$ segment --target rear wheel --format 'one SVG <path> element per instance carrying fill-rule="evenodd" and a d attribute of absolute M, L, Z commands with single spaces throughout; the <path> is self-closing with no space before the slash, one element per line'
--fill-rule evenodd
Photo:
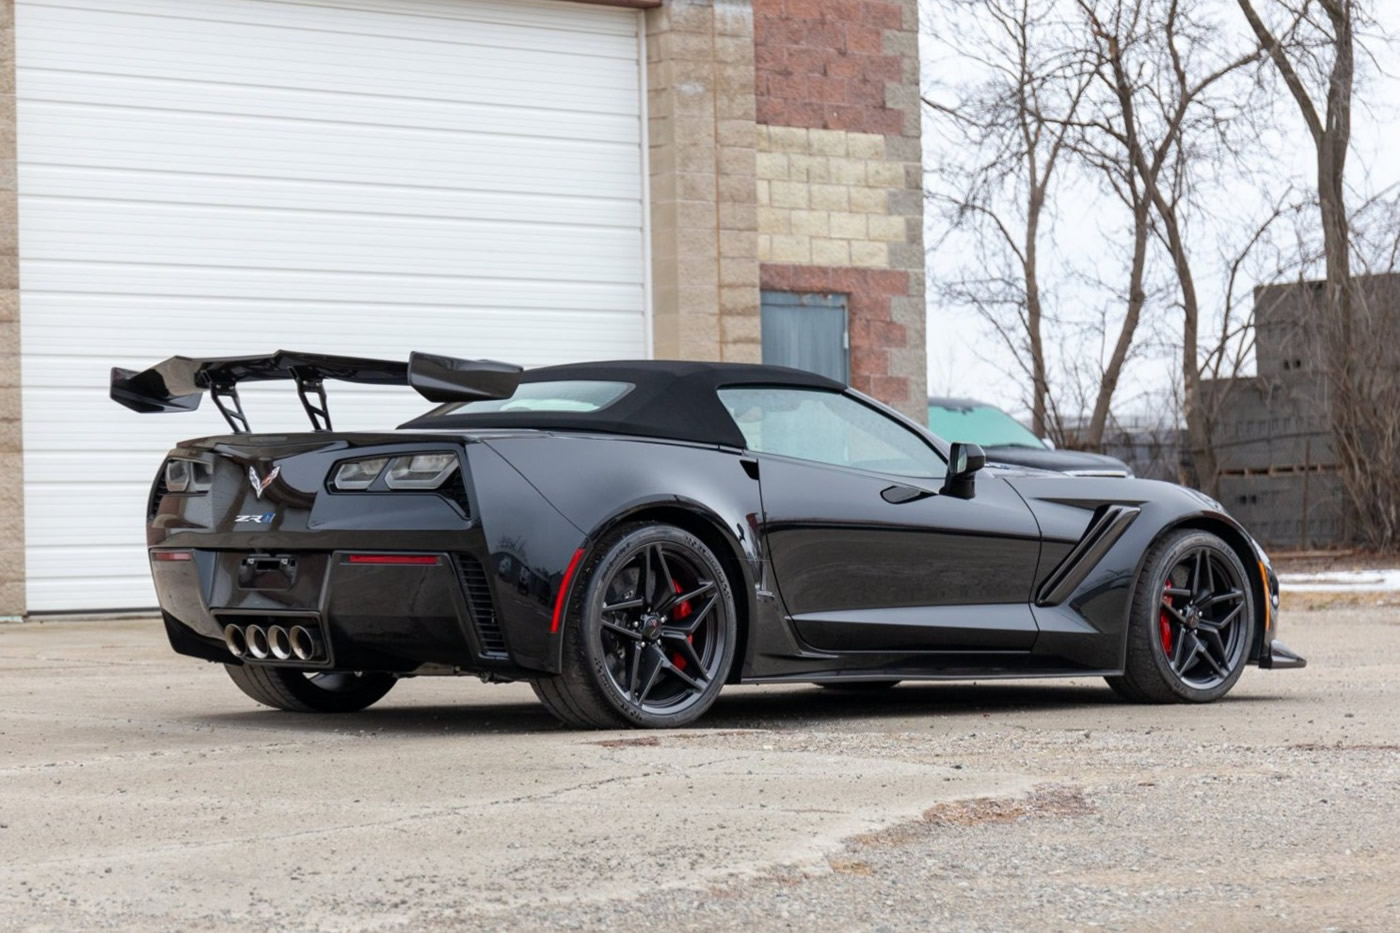
<path fill-rule="evenodd" d="M 1248 660 L 1254 634 L 1253 592 L 1244 566 L 1235 552 L 1217 536 L 1203 531 L 1184 530 L 1167 535 L 1150 547 L 1131 607 L 1124 675 L 1107 678 L 1109 685 L 1124 698 L 1137 702 L 1210 702 L 1226 694 L 1236 684 Z"/>
<path fill-rule="evenodd" d="M 281 667 L 263 667 L 250 664 L 224 666 L 230 677 L 247 696 L 262 704 L 280 710 L 300 712 L 355 712 L 368 707 L 386 695 L 396 682 L 396 678 L 389 674 L 374 672 L 346 672 L 310 671 Z"/>
<path fill-rule="evenodd" d="M 670 727 L 685 725 L 700 717 L 716 699 L 729 669 L 737 639 L 736 616 L 731 588 L 719 559 L 699 538 L 674 526 L 650 523 L 624 526 L 601 540 L 582 572 L 566 618 L 562 673 L 532 683 L 537 697 L 565 724 L 579 728 Z"/>

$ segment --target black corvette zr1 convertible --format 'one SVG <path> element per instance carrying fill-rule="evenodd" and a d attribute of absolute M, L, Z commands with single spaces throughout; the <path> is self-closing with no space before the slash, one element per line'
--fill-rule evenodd
<path fill-rule="evenodd" d="M 274 708 L 316 712 L 362 710 L 406 676 L 474 674 L 490 681 L 528 680 L 549 710 L 572 727 L 678 726 L 702 716 L 726 683 L 804 682 L 856 690 L 911 680 L 1099 675 L 1128 701 L 1204 703 L 1228 693 L 1247 666 L 1300 668 L 1305 662 L 1277 641 L 1278 582 L 1263 551 L 1218 503 L 1193 490 L 1154 481 L 1090 478 L 989 466 L 975 444 L 948 444 L 893 410 L 820 375 L 767 366 L 659 361 L 585 363 L 532 369 L 416 353 L 405 363 L 282 351 L 267 357 L 169 360 L 143 372 L 113 369 L 111 397 L 138 412 L 189 411 L 210 394 L 233 433 L 182 442 L 169 453 L 152 486 L 146 520 L 150 562 L 168 637 L 176 652 L 221 663 L 244 693 Z M 438 407 L 395 430 L 372 434 L 332 432 L 324 381 L 409 385 Z M 262 379 L 294 381 L 313 429 L 305 434 L 250 434 L 237 386 Z"/>

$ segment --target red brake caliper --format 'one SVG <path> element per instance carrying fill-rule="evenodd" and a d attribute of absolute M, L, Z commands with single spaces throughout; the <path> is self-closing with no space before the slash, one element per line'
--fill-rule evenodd
<path fill-rule="evenodd" d="M 1161 641 L 1166 654 L 1170 657 L 1172 650 L 1172 636 L 1168 612 L 1163 608 L 1159 615 L 1159 624 Z M 1172 596 L 1164 593 L 1163 600 L 1165 606 L 1172 606 Z M 1167 587 L 1171 585 L 1169 579 Z"/>
<path fill-rule="evenodd" d="M 688 600 L 677 604 L 674 608 L 672 615 L 676 620 L 683 620 L 691 614 L 692 608 Z M 686 660 L 678 653 L 673 653 L 671 660 L 677 669 L 683 671 L 686 666 Z M 672 581 L 674 590 L 678 594 L 683 592 L 680 582 Z M 693 636 L 687 636 L 687 641 L 693 641 Z"/>

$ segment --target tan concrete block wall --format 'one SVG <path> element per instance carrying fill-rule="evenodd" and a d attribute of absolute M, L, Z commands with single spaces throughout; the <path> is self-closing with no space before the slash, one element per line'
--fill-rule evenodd
<path fill-rule="evenodd" d="M 759 284 L 756 196 L 755 83 L 752 8 L 748 0 L 673 0 L 646 14 L 653 304 L 653 347 L 656 357 L 757 362 L 761 357 L 758 340 Z"/>
<path fill-rule="evenodd" d="M 25 608 L 25 578 L 22 443 L 17 229 L 15 67 L 14 42 L 14 8 L 12 0 L 0 0 L 0 474 L 6 479 L 0 495 L 0 617 L 23 615 Z"/>
<path fill-rule="evenodd" d="M 889 191 L 906 191 L 910 163 L 886 158 L 885 137 L 875 133 L 859 133 L 788 126 L 759 126 L 757 133 L 757 194 L 759 209 L 759 261 L 877 269 L 890 269 L 890 244 L 909 244 L 909 225 L 904 217 L 889 214 Z"/>
<path fill-rule="evenodd" d="M 890 193 L 920 189 L 908 186 L 910 162 L 886 159 L 886 138 L 878 134 L 759 125 L 757 132 L 758 255 L 761 262 L 890 269 L 890 244 L 910 244 L 907 218 L 889 213 Z"/>

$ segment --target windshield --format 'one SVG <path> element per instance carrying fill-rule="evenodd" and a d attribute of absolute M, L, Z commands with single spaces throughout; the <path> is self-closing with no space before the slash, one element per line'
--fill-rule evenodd
<path fill-rule="evenodd" d="M 934 433 L 951 442 L 972 442 L 984 447 L 995 446 L 1014 446 L 1044 449 L 1045 445 L 1032 432 L 999 408 L 989 405 L 971 403 L 967 404 L 930 404 L 928 408 L 928 425 Z"/>

